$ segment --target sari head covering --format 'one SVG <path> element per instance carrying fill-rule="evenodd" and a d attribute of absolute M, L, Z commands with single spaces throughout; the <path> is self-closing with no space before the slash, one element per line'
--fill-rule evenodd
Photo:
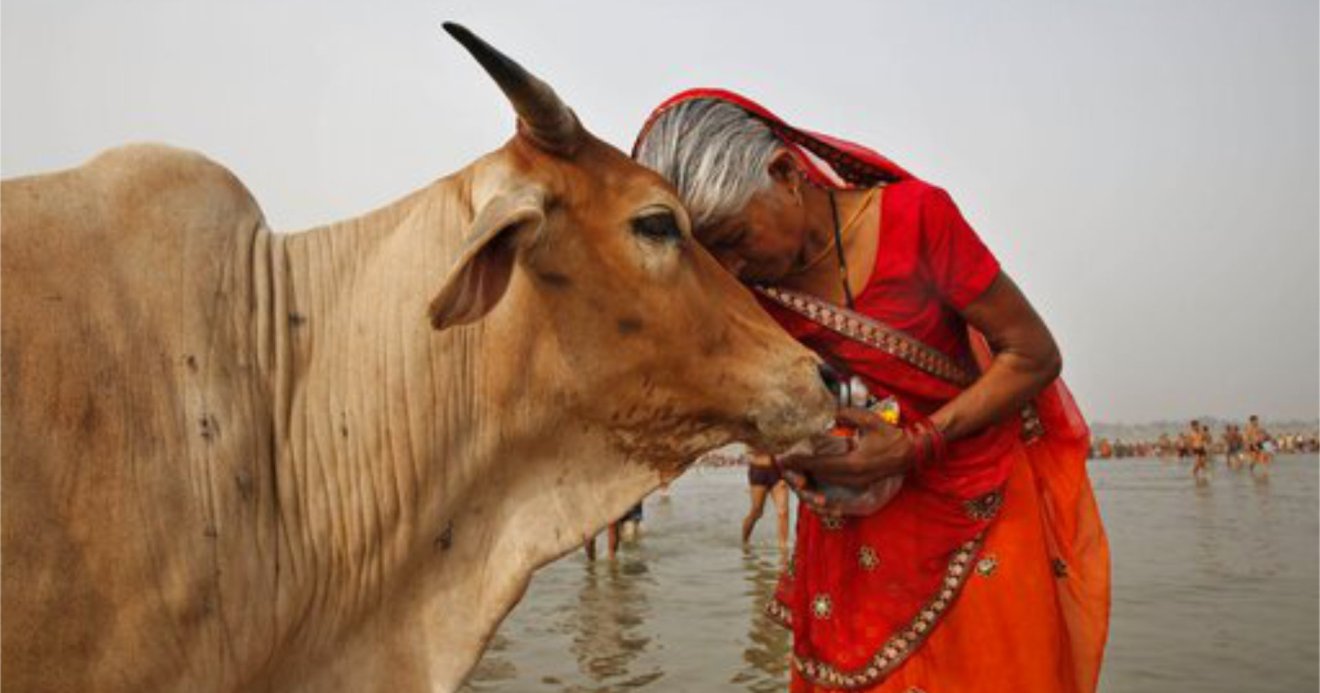
<path fill-rule="evenodd" d="M 936 467 L 910 472 L 895 499 L 875 513 L 864 518 L 826 519 L 800 505 L 795 553 L 767 611 L 793 631 L 793 690 L 841 689 L 900 690 L 919 683 L 927 690 L 1095 690 L 1108 620 L 1108 549 L 1084 467 L 1090 431 L 1062 380 L 1055 380 L 1023 412 L 949 444 L 948 458 Z M 911 357 L 922 349 L 886 348 L 884 340 L 866 340 L 866 293 L 858 294 L 858 315 L 814 300 L 812 311 L 790 311 L 761 291 L 762 305 L 798 340 L 862 377 L 871 391 L 895 395 L 907 415 L 927 415 L 968 387 L 967 380 L 945 377 Z M 633 147 L 634 158 L 655 121 L 678 104 L 708 98 L 735 105 L 768 127 L 781 144 L 796 156 L 813 184 L 836 190 L 907 184 L 922 193 L 935 189 L 872 149 L 790 125 L 752 100 L 725 90 L 704 88 L 685 91 L 663 102 L 649 117 Z M 968 329 L 957 354 L 946 354 L 973 375 L 986 368 L 993 357 L 983 336 Z M 1013 564 L 999 569 L 1002 591 L 961 598 L 972 574 L 995 571 L 998 559 L 984 553 L 988 537 Z M 1057 652 L 1017 652 L 1003 631 L 1047 633 Z M 968 671 L 995 657 L 1002 674 L 969 679 Z M 957 603 L 958 633 L 936 634 Z M 1057 575 L 1053 583 L 1041 583 L 1040 575 Z M 928 658 L 927 641 L 940 641 Z M 1036 655 L 1052 657 L 1043 664 L 1029 659 Z M 966 660 L 961 667 L 947 664 L 951 658 Z"/>
<path fill-rule="evenodd" d="M 650 115 L 637 136 L 631 154 L 636 159 L 640 145 L 658 118 L 674 107 L 687 102 L 704 99 L 717 100 L 737 106 L 769 127 L 785 147 L 792 152 L 804 167 L 809 180 L 818 185 L 841 190 L 868 187 L 913 178 L 909 173 L 885 157 L 865 147 L 818 133 L 793 127 L 754 101 L 730 91 L 714 88 L 696 88 L 681 92 L 662 103 Z"/>

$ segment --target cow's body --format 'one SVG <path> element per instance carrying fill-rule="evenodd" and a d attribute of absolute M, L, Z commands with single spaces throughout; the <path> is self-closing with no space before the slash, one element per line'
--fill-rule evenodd
<path fill-rule="evenodd" d="M 199 155 L 150 144 L 115 149 L 74 170 L 3 182 L 0 230 L 3 287 L 3 685 L 14 690 L 449 690 L 456 687 L 537 567 L 572 549 L 701 451 L 739 437 L 782 445 L 826 424 L 830 402 L 808 353 L 774 328 L 747 293 L 690 242 L 634 232 L 637 215 L 677 209 L 670 191 L 616 150 L 576 132 L 571 150 L 553 150 L 535 130 L 471 165 L 365 217 L 293 235 L 271 234 L 250 194 L 229 172 Z"/>
<path fill-rule="evenodd" d="M 515 374 L 483 372 L 480 350 L 522 350 L 531 344 L 490 344 L 501 323 L 493 319 L 464 330 L 433 331 L 423 318 L 441 268 L 455 256 L 460 235 L 433 233 L 433 228 L 463 229 L 471 220 L 462 177 L 446 179 L 392 206 L 344 225 L 290 236 L 271 235 L 254 200 L 230 173 L 199 156 L 162 147 L 136 146 L 108 152 L 81 169 L 4 183 L 4 650 L 6 675 L 33 672 L 70 690 L 244 687 L 290 679 L 362 690 L 395 686 L 401 676 L 452 683 L 471 663 L 489 629 L 513 603 L 533 569 L 621 511 L 660 476 L 654 468 L 593 465 L 591 441 L 560 430 L 551 440 L 518 440 L 519 431 L 546 430 L 533 418 L 561 416 L 530 392 L 499 414 L 475 396 Z M 584 458 L 556 474 L 539 466 L 568 454 Z M 87 659 L 27 662 L 52 652 L 87 654 Z M 593 477 L 582 498 L 562 495 L 572 483 Z M 64 609 L 86 615 L 65 624 L 45 618 Z M 494 449 L 517 468 L 483 464 Z M 330 652 L 331 660 L 299 662 L 309 652 Z M 559 485 L 555 508 L 540 491 Z"/>

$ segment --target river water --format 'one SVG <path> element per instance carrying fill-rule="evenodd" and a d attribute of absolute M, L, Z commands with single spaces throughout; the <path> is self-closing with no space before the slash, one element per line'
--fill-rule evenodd
<path fill-rule="evenodd" d="M 1278 457 L 1268 477 L 1228 470 L 1219 462 L 1208 482 L 1195 482 L 1186 463 L 1145 459 L 1091 462 L 1090 471 L 1110 539 L 1113 562 L 1113 614 L 1100 690 L 1113 693 L 1144 692 L 1256 693 L 1317 691 L 1320 656 L 1320 520 L 1316 455 Z M 650 691 L 736 692 L 785 690 L 789 634 L 762 615 L 780 566 L 770 503 L 749 547 L 739 545 L 739 525 L 748 505 L 743 468 L 695 469 L 678 480 L 667 495 L 647 498 L 642 535 L 636 543 L 624 546 L 615 561 L 605 559 L 602 534 L 599 560 L 589 563 L 580 551 L 538 571 L 524 600 L 504 623 L 464 690 L 470 693 Z"/>

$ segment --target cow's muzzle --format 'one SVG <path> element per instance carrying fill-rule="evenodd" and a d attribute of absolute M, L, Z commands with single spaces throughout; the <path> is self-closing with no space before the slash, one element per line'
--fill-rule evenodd
<path fill-rule="evenodd" d="M 767 452 L 780 452 L 797 442 L 828 429 L 833 422 L 836 409 L 837 393 L 842 387 L 842 377 L 833 367 L 813 359 L 804 359 L 791 368 L 782 370 L 784 377 L 767 397 L 762 397 L 750 412 L 750 419 L 762 440 L 753 442 L 756 446 L 766 448 Z"/>

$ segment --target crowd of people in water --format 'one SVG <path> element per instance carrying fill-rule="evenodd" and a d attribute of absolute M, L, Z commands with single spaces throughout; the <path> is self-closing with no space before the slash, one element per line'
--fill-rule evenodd
<path fill-rule="evenodd" d="M 1269 465 L 1276 454 L 1311 453 L 1320 452 L 1320 431 L 1279 433 L 1274 435 L 1262 425 L 1258 416 L 1252 414 L 1244 424 L 1225 422 L 1217 433 L 1210 425 L 1192 419 L 1185 429 L 1173 435 L 1163 433 L 1153 440 L 1111 440 L 1101 437 L 1092 442 L 1090 457 L 1094 459 L 1119 459 L 1133 457 L 1148 457 L 1190 459 L 1194 461 L 1193 474 L 1198 476 L 1204 472 L 1215 457 L 1222 457 L 1229 469 L 1239 469 L 1249 465 L 1252 470 Z"/>
<path fill-rule="evenodd" d="M 1225 422 L 1217 433 L 1208 424 L 1192 419 L 1185 429 L 1173 435 L 1163 433 L 1153 440 L 1096 439 L 1092 442 L 1089 457 L 1094 459 L 1153 458 L 1189 460 L 1193 462 L 1192 474 L 1198 477 L 1206 473 L 1214 458 L 1222 458 L 1230 470 L 1247 469 L 1264 473 L 1277 454 L 1320 453 L 1320 431 L 1272 433 L 1265 428 L 1257 415 L 1251 415 L 1244 424 Z M 700 467 L 747 467 L 751 507 L 743 521 L 741 535 L 744 543 L 749 541 L 755 526 L 763 514 L 767 499 L 772 500 L 776 510 L 778 544 L 785 551 L 788 545 L 789 492 L 786 484 L 768 457 L 737 446 L 732 446 L 707 453 L 695 463 Z M 614 557 L 620 542 L 635 541 L 639 533 L 642 516 L 642 503 L 637 504 L 606 530 L 608 556 Z M 584 541 L 584 549 L 589 560 L 596 557 L 594 537 Z M 668 483 L 661 489 L 661 495 L 668 495 Z"/>

